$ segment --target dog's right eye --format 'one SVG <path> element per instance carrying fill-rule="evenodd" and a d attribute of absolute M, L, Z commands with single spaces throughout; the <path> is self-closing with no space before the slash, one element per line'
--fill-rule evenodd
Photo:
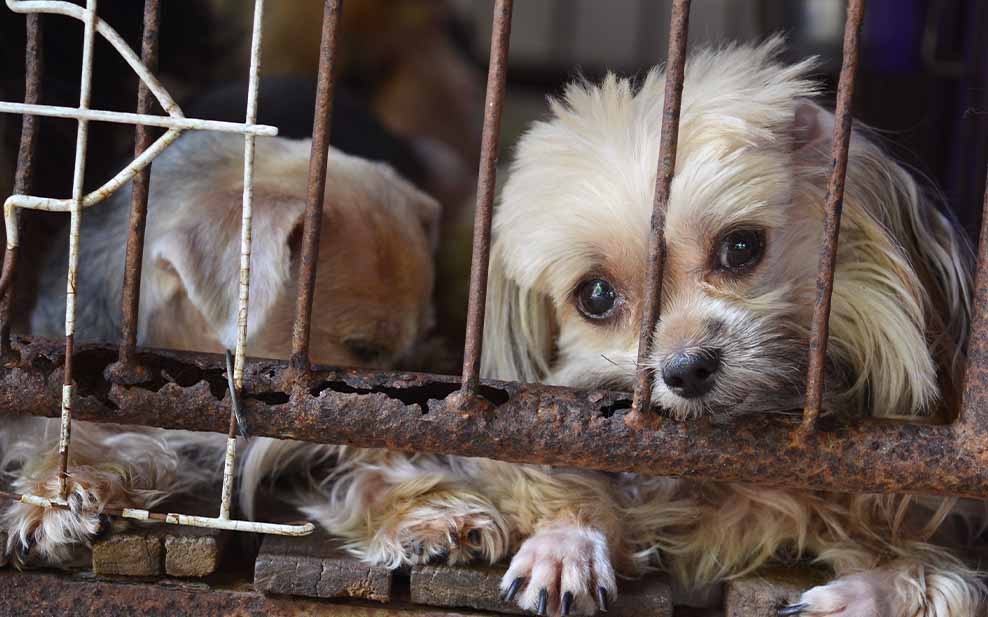
<path fill-rule="evenodd" d="M 587 318 L 596 320 L 605 319 L 613 312 L 619 296 L 610 282 L 599 277 L 582 282 L 576 292 L 578 310 Z"/>

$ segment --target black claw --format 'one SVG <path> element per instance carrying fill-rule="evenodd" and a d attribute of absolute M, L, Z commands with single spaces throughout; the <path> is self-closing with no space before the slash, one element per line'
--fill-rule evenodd
<path fill-rule="evenodd" d="M 93 536 L 92 540 L 99 540 L 107 536 L 111 529 L 112 525 L 112 520 L 110 516 L 102 512 L 99 516 L 99 524 L 97 530 Z"/>
<path fill-rule="evenodd" d="M 29 556 L 32 550 L 36 543 L 36 540 L 32 534 L 27 537 L 25 541 L 18 546 L 18 554 L 21 561 L 25 561 Z"/>
<path fill-rule="evenodd" d="M 431 564 L 438 564 L 443 563 L 447 561 L 449 557 L 449 550 L 444 550 L 434 555 L 430 556 L 428 562 Z"/>
<path fill-rule="evenodd" d="M 83 508 L 83 501 L 81 496 L 76 493 L 73 493 L 68 496 L 68 503 L 70 510 L 74 513 L 80 512 Z"/>
<path fill-rule="evenodd" d="M 597 588 L 597 601 L 598 607 L 601 612 L 608 612 L 608 597 L 606 589 L 601 586 Z"/>
<path fill-rule="evenodd" d="M 512 582 L 503 595 L 503 599 L 507 602 L 512 602 L 526 580 L 525 577 L 517 577 Z"/>
<path fill-rule="evenodd" d="M 420 557 L 425 554 L 425 548 L 423 543 L 416 543 L 413 545 L 413 549 L 416 555 Z"/>
<path fill-rule="evenodd" d="M 798 604 L 792 604 L 785 607 L 779 609 L 777 615 L 780 617 L 788 617 L 801 614 L 800 613 L 810 605 L 807 603 L 800 603 Z"/>
<path fill-rule="evenodd" d="M 571 607 L 574 597 L 573 592 L 568 591 L 563 594 L 561 604 L 561 613 L 562 617 L 568 617 L 570 613 Z"/>
<path fill-rule="evenodd" d="M 481 535 L 480 530 L 476 529 L 472 529 L 467 535 L 468 541 L 472 544 L 479 544 L 481 541 Z"/>
<path fill-rule="evenodd" d="M 548 596 L 548 592 L 546 588 L 542 588 L 539 593 L 537 610 L 536 614 L 540 617 L 544 617 L 547 613 Z"/>

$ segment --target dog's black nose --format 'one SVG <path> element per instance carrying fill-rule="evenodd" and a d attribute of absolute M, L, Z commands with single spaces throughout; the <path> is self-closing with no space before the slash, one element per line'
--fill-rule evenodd
<path fill-rule="evenodd" d="M 662 371 L 663 382 L 678 396 L 689 399 L 702 396 L 711 390 L 716 380 L 716 374 L 720 365 L 720 354 L 715 350 L 705 350 L 696 352 L 677 354 L 664 364 Z"/>

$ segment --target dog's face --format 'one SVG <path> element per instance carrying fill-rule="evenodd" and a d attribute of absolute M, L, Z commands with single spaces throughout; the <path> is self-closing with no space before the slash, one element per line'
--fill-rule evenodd
<path fill-rule="evenodd" d="M 660 321 L 656 326 L 649 364 L 656 372 L 654 402 L 679 417 L 793 410 L 802 404 L 829 157 L 832 116 L 806 99 L 815 90 L 803 77 L 807 67 L 783 67 L 772 60 L 777 41 L 764 46 L 702 55 L 688 64 L 676 171 L 666 216 L 666 245 Z M 600 86 L 574 85 L 567 90 L 564 102 L 553 102 L 553 119 L 536 125 L 522 140 L 496 216 L 495 287 L 487 368 L 501 378 L 539 380 L 568 386 L 626 388 L 632 386 L 641 320 L 662 105 L 663 77 L 654 72 L 636 93 L 630 84 L 611 77 Z M 873 146 L 863 141 L 854 147 L 848 183 L 843 238 L 834 304 L 828 383 L 830 395 L 848 401 L 880 398 L 885 406 L 914 413 L 936 395 L 936 373 L 924 333 L 929 292 L 920 279 L 921 250 L 910 254 L 915 235 L 916 197 L 913 181 Z M 524 349 L 507 352 L 497 349 L 499 340 Z"/>
<path fill-rule="evenodd" d="M 440 213 L 436 202 L 410 185 L 388 167 L 330 151 L 310 334 L 310 355 L 314 364 L 390 368 L 432 325 L 433 256 Z M 201 163 L 202 177 L 190 182 L 187 170 L 170 168 L 171 160 L 156 164 L 149 224 L 149 267 L 142 290 L 143 343 L 178 349 L 217 351 L 235 346 L 242 191 L 242 140 L 211 136 L 176 144 L 184 165 L 195 166 L 196 156 L 209 157 Z M 292 332 L 301 273 L 300 253 L 309 149 L 309 141 L 258 140 L 254 190 L 253 250 L 248 328 L 248 354 L 261 357 L 286 358 L 291 354 Z"/>

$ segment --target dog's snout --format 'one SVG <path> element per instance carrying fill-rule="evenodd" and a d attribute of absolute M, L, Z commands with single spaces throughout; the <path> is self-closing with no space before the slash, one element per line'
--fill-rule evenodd
<path fill-rule="evenodd" d="M 349 338 L 344 341 L 344 345 L 349 353 L 360 362 L 366 364 L 373 364 L 384 360 L 390 353 L 388 349 L 384 346 L 371 339 L 359 338 Z"/>
<path fill-rule="evenodd" d="M 663 382 L 678 396 L 689 399 L 702 396 L 711 390 L 716 380 L 716 374 L 720 366 L 720 355 L 717 350 L 704 350 L 696 352 L 678 354 L 667 360 L 662 369 Z"/>

